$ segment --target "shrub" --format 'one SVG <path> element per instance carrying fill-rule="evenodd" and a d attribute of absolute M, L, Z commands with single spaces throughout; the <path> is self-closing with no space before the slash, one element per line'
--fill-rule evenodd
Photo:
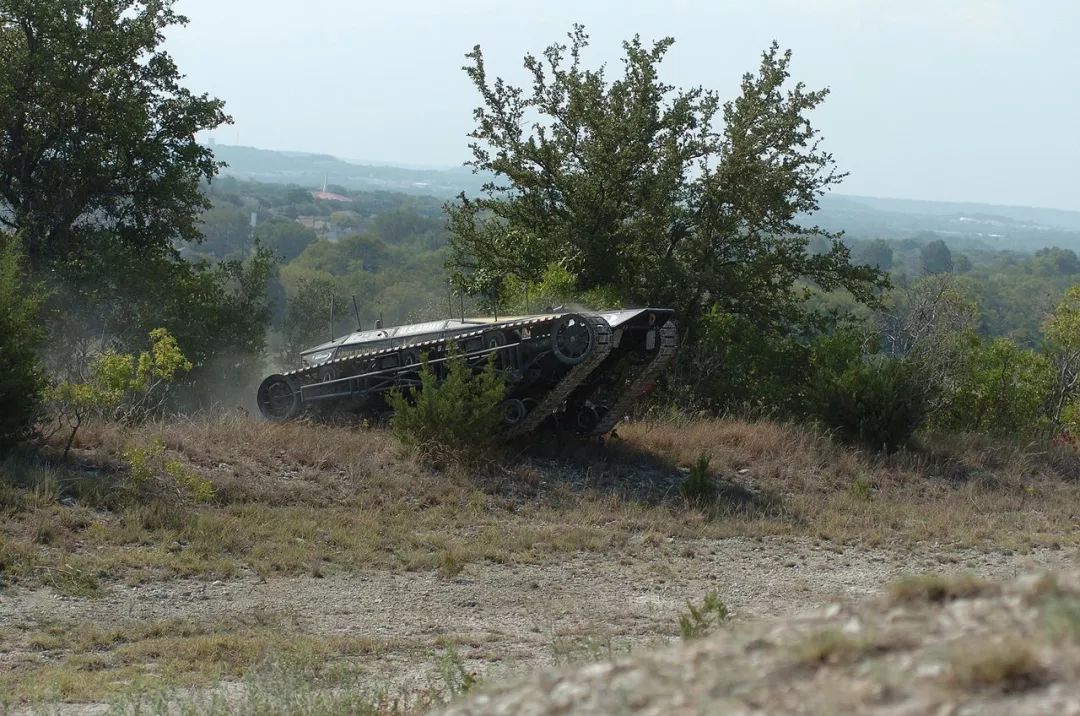
<path fill-rule="evenodd" d="M 121 456 L 127 464 L 132 488 L 142 492 L 144 496 L 162 491 L 169 496 L 185 497 L 196 503 L 205 503 L 213 501 L 217 496 L 217 491 L 209 480 L 187 467 L 179 459 L 165 459 L 165 444 L 157 438 L 146 444 L 128 444 L 122 449 Z"/>
<path fill-rule="evenodd" d="M 165 403 L 170 385 L 179 374 L 192 369 L 192 363 L 187 359 L 170 333 L 163 327 L 150 332 L 151 347 L 137 356 L 108 350 L 91 359 L 85 369 L 86 377 L 82 379 L 59 381 L 45 390 L 45 397 L 58 428 L 70 428 L 64 455 L 68 453 L 79 428 L 85 420 L 91 417 L 100 417 L 129 423 L 142 421 L 161 410 Z"/>
<path fill-rule="evenodd" d="M 690 469 L 686 480 L 679 485 L 679 490 L 683 497 L 691 503 L 702 504 L 708 503 L 714 500 L 717 494 L 717 485 L 709 473 L 710 457 L 703 452 Z"/>
<path fill-rule="evenodd" d="M 475 456 L 490 448 L 499 433 L 503 418 L 502 401 L 505 396 L 505 383 L 496 370 L 494 361 L 489 360 L 482 371 L 474 371 L 463 356 L 451 356 L 447 361 L 434 365 L 425 357 L 422 362 L 419 387 L 405 391 L 393 391 L 386 397 L 394 413 L 390 424 L 393 432 L 403 443 L 417 448 L 431 455 L 451 456 L 457 459 Z"/>
<path fill-rule="evenodd" d="M 25 437 L 31 430 L 38 412 L 40 392 L 44 385 L 44 379 L 35 351 L 42 336 L 38 320 L 39 294 L 23 280 L 21 257 L 13 243 L 4 244 L 0 240 L 0 406 L 0 450 Z"/>
<path fill-rule="evenodd" d="M 1054 370 L 1046 357 L 1032 350 L 1021 348 L 1008 339 L 1001 338 L 990 342 L 974 342 L 959 374 L 954 388 L 942 397 L 941 404 L 930 418 L 935 428 L 1007 435 L 1029 435 L 1047 427 L 1049 420 L 1045 408 L 1054 380 Z"/>
<path fill-rule="evenodd" d="M 825 376 L 814 389 L 811 411 L 844 440 L 877 450 L 894 451 L 905 445 L 924 420 L 926 409 L 926 396 L 911 365 L 897 358 L 877 358 L 867 361 L 858 361 L 849 366 L 844 372 L 834 377 Z"/>
<path fill-rule="evenodd" d="M 714 627 L 726 621 L 729 616 L 729 610 L 716 593 L 710 591 L 705 596 L 701 604 L 696 606 L 687 601 L 687 612 L 679 617 L 680 636 L 685 640 L 695 639 L 706 634 Z"/>

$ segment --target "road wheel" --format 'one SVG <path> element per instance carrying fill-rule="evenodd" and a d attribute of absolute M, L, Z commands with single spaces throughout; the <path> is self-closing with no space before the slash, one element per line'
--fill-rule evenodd
<path fill-rule="evenodd" d="M 566 314 L 558 319 L 552 330 L 552 349 L 554 354 L 559 361 L 567 365 L 575 365 L 582 362 L 594 348 L 595 336 L 592 326 L 579 315 L 575 314 Z"/>
<path fill-rule="evenodd" d="M 527 407 L 523 400 L 512 398 L 502 402 L 503 420 L 504 425 L 511 426 L 518 424 L 524 419 L 528 411 Z"/>
<path fill-rule="evenodd" d="M 294 381 L 286 376 L 278 374 L 274 374 L 265 378 L 258 389 L 257 398 L 258 406 L 262 414 L 266 419 L 274 421 L 287 421 L 295 418 L 301 413 L 301 397 L 300 392 Z"/>

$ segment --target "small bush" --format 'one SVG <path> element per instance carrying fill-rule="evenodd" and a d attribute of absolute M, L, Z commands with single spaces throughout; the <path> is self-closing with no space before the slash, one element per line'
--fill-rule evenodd
<path fill-rule="evenodd" d="M 170 386 L 179 374 L 190 370 L 194 366 L 183 354 L 173 336 L 164 327 L 150 331 L 150 349 L 137 355 L 107 350 L 93 357 L 83 369 L 87 376 L 57 382 L 45 389 L 45 397 L 58 429 L 70 429 L 64 453 L 66 458 L 78 430 L 87 419 L 96 417 L 128 423 L 141 422 L 160 412 L 165 404 Z"/>
<path fill-rule="evenodd" d="M 924 420 L 926 412 L 926 397 L 912 366 L 899 359 L 881 358 L 876 360 L 855 362 L 837 376 L 823 379 L 814 392 L 812 412 L 843 439 L 875 450 L 894 451 L 906 445 Z"/>
<path fill-rule="evenodd" d="M 684 482 L 680 484 L 679 490 L 683 497 L 690 502 L 700 504 L 708 503 L 714 500 L 717 494 L 717 485 L 709 473 L 709 467 L 710 459 L 708 455 L 702 453 L 690 469 L 688 476 Z"/>
<path fill-rule="evenodd" d="M 473 672 L 466 669 L 463 659 L 452 644 L 448 644 L 444 656 L 439 660 L 438 669 L 447 700 L 455 699 L 467 693 L 475 687 L 479 681 L 478 676 Z"/>
<path fill-rule="evenodd" d="M 687 602 L 687 612 L 679 617 L 680 635 L 685 641 L 703 636 L 716 626 L 726 621 L 729 615 L 728 609 L 715 592 L 708 592 L 699 607 Z"/>
<path fill-rule="evenodd" d="M 505 396 L 505 383 L 496 371 L 494 361 L 489 361 L 482 371 L 474 371 L 463 357 L 453 355 L 449 360 L 435 367 L 425 357 L 420 373 L 420 387 L 405 392 L 395 391 L 388 394 L 388 403 L 394 412 L 390 429 L 403 443 L 417 448 L 429 455 L 450 456 L 460 459 L 481 454 L 492 446 L 498 436 L 503 420 L 502 401 Z"/>
<path fill-rule="evenodd" d="M 165 488 L 166 494 L 173 495 L 186 496 L 196 503 L 205 503 L 213 501 L 217 496 L 217 491 L 210 481 L 184 465 L 179 459 L 164 459 L 165 445 L 159 440 L 153 440 L 147 445 L 129 445 L 124 448 L 120 456 L 128 463 L 130 483 L 135 489 L 148 493 Z"/>
<path fill-rule="evenodd" d="M 857 499 L 862 500 L 871 500 L 873 493 L 873 489 L 870 483 L 861 478 L 857 478 L 849 485 L 848 494 Z"/>

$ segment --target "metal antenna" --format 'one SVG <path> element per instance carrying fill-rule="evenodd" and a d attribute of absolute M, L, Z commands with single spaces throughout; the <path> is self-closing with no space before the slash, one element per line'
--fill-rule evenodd
<path fill-rule="evenodd" d="M 330 339 L 332 342 L 335 338 L 334 333 L 334 319 L 335 299 L 334 295 L 331 295 L 330 310 Z"/>
<path fill-rule="evenodd" d="M 354 310 L 354 314 L 357 322 L 357 331 L 363 331 L 359 313 L 356 298 L 354 293 L 352 296 L 352 302 Z"/>
<path fill-rule="evenodd" d="M 463 292 L 459 294 L 461 316 L 461 320 L 463 324 L 465 321 L 464 297 Z"/>

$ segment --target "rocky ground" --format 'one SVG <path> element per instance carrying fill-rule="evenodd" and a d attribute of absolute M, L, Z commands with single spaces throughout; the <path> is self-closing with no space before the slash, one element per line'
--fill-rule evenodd
<path fill-rule="evenodd" d="M 1002 584 L 967 580 L 925 580 L 895 584 L 888 594 L 853 604 L 838 602 L 803 610 L 798 615 L 722 625 L 709 636 L 666 649 L 639 653 L 575 668 L 541 672 L 517 683 L 477 693 L 441 711 L 446 716 L 482 714 L 761 714 L 784 713 L 827 714 L 1080 714 L 1080 574 L 1072 572 L 1054 577 L 1034 573 Z"/>
<path fill-rule="evenodd" d="M 778 646 L 814 629 L 849 629 L 850 622 L 875 617 L 875 606 L 856 606 L 905 575 L 930 573 L 967 574 L 998 580 L 1033 571 L 1068 569 L 1077 559 L 1069 550 L 1036 549 L 1027 554 L 973 550 L 939 550 L 929 546 L 901 550 L 848 547 L 802 538 L 736 538 L 720 540 L 669 540 L 618 559 L 586 553 L 547 565 L 467 564 L 458 575 L 372 570 L 303 577 L 262 579 L 254 574 L 221 581 L 179 580 L 113 588 L 98 598 L 65 597 L 49 589 L 15 590 L 0 594 L 0 624 L 69 623 L 90 622 L 104 629 L 128 624 L 264 613 L 285 614 L 298 634 L 362 636 L 381 647 L 358 659 L 369 678 L 406 693 L 430 680 L 432 656 L 443 644 L 455 644 L 466 668 L 477 675 L 482 689 L 518 679 L 540 668 L 604 660 L 580 671 L 547 673 L 518 690 L 491 693 L 462 704 L 454 713 L 522 713 L 528 703 L 538 713 L 559 713 L 571 703 L 596 713 L 636 710 L 640 693 L 642 708 L 651 713 L 694 712 L 701 704 L 734 705 L 751 712 L 764 684 L 761 675 L 736 688 L 735 674 L 783 669 Z M 679 616 L 714 591 L 731 613 L 723 636 L 676 651 L 662 651 L 679 640 Z M 808 693 L 833 691 L 805 670 L 796 670 L 799 677 L 773 706 L 795 710 Z M 2 647 L 0 666 L 52 658 L 47 648 L 15 638 Z M 101 705 L 67 704 L 63 713 L 105 712 Z M 679 666 L 685 661 L 713 671 L 697 676 Z M 888 624 L 914 617 L 903 611 L 884 615 Z M 677 677 L 688 682 L 673 693 L 661 687 Z M 866 697 L 890 706 L 894 701 L 871 689 Z M 925 615 L 926 619 L 950 619 L 950 611 Z M 862 705 L 862 689 L 844 707 Z M 718 664 L 741 660 L 735 672 Z M 548 703 L 536 691 L 553 694 Z"/>

